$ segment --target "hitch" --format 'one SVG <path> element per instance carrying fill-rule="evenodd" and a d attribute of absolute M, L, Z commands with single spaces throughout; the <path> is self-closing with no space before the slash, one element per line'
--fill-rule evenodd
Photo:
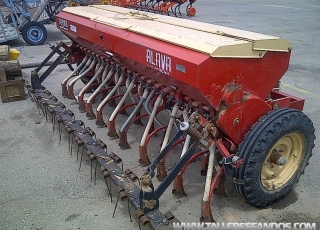
<path fill-rule="evenodd" d="M 56 67 L 64 61 L 68 66 L 71 71 L 73 71 L 73 68 L 71 64 L 68 59 L 68 55 L 70 54 L 71 50 L 65 43 L 61 42 L 56 46 L 50 44 L 49 46 L 52 50 L 50 54 L 46 57 L 40 65 L 32 71 L 31 72 L 31 85 L 33 89 L 41 89 L 41 85 L 42 83 Z M 59 55 L 40 77 L 39 75 L 38 75 L 40 71 L 44 66 L 48 64 L 49 60 L 56 54 L 57 54 Z M 60 50 L 62 48 L 65 50 Z"/>

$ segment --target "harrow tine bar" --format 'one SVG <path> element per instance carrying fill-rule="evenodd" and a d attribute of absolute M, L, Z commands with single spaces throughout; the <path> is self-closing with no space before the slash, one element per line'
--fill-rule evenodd
<path fill-rule="evenodd" d="M 106 170 L 110 175 L 104 178 L 107 186 L 108 192 L 112 200 L 110 184 L 108 184 L 108 180 L 112 181 L 118 187 L 122 186 L 123 190 L 119 191 L 119 199 L 127 199 L 129 203 L 133 206 L 134 210 L 136 211 L 140 209 L 140 205 L 139 194 L 140 190 L 130 178 L 124 172 L 111 157 L 98 143 L 86 130 L 81 124 L 74 119 L 73 115 L 60 106 L 60 105 L 57 101 L 50 99 L 46 93 L 42 92 L 42 90 L 38 90 L 37 95 L 40 95 L 40 97 L 47 98 L 47 106 L 51 108 L 52 114 L 56 116 L 59 115 L 61 118 L 61 122 L 66 128 L 66 130 L 70 137 L 72 136 L 72 140 L 75 138 L 78 145 L 83 147 L 82 149 L 81 158 L 83 158 L 84 149 L 86 149 L 94 154 L 94 157 L 91 157 L 91 160 L 96 160 L 95 173 L 98 166 L 98 164 L 106 169 L 102 171 L 103 175 Z M 159 210 L 154 210 L 149 213 L 143 215 L 149 220 L 145 223 L 150 223 L 154 229 L 168 229 L 169 223 L 165 218 L 160 212 Z M 80 164 L 81 164 L 83 159 L 80 159 Z M 83 146 L 79 144 L 83 142 Z M 79 169 L 81 169 L 81 165 L 79 165 Z M 131 216 L 131 213 L 128 214 Z M 128 211 L 130 212 L 130 208 Z"/>

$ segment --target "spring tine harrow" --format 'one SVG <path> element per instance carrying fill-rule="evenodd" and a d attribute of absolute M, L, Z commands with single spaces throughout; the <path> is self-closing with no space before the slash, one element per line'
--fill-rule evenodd
<path fill-rule="evenodd" d="M 56 99 L 41 89 L 33 90 L 27 82 L 26 87 L 33 96 L 40 102 L 42 98 L 46 100 L 45 106 L 51 114 L 59 118 L 60 122 L 65 126 L 66 133 L 71 134 L 72 138 L 79 147 L 82 147 L 82 151 L 80 160 L 79 169 L 80 171 L 83 156 L 86 155 L 90 161 L 91 166 L 90 173 L 90 177 L 94 184 L 96 183 L 96 170 L 100 164 L 100 171 L 105 181 L 110 198 L 112 203 L 111 183 L 112 180 L 115 185 L 118 196 L 113 215 L 114 216 L 119 200 L 124 201 L 126 200 L 129 213 L 130 221 L 132 221 L 129 203 L 133 206 L 135 213 L 139 213 L 138 218 L 141 223 L 145 225 L 150 224 L 152 225 L 154 229 L 169 229 L 169 222 L 158 210 L 154 210 L 148 213 L 141 213 L 140 209 L 141 205 L 139 200 L 140 188 L 134 184 L 136 182 L 140 182 L 139 178 L 129 169 L 124 170 L 117 165 L 123 161 L 115 153 L 107 153 L 107 149 L 106 144 L 101 141 L 96 139 L 95 134 L 89 127 L 85 127 L 82 121 L 75 120 L 71 111 L 67 110 L 63 104 L 58 102 Z M 93 162 L 96 162 L 94 170 L 94 177 L 93 174 Z"/>
<path fill-rule="evenodd" d="M 112 6 L 113 5 L 122 7 L 131 8 L 148 12 L 152 12 L 161 14 L 165 14 L 170 15 L 170 13 L 172 13 L 177 17 L 183 17 L 183 14 L 182 14 L 180 9 L 181 5 L 187 3 L 186 10 L 186 16 L 195 16 L 196 12 L 196 9 L 195 9 L 192 4 L 196 1 L 194 0 L 142 0 L 115 0 L 111 1 Z"/>

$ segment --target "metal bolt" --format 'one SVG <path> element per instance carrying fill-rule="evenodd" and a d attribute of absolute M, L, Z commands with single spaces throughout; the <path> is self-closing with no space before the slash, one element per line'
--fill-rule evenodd
<path fill-rule="evenodd" d="M 286 159 L 282 156 L 276 161 L 277 165 L 282 166 L 286 164 Z"/>
<path fill-rule="evenodd" d="M 239 124 L 240 123 L 240 119 L 239 118 L 235 118 L 234 122 L 233 120 L 233 125 L 235 126 Z"/>
<path fill-rule="evenodd" d="M 271 161 L 280 166 L 282 166 L 286 164 L 286 158 L 281 155 L 282 154 L 277 153 L 273 155 Z M 281 149 L 277 152 L 283 152 L 283 150 Z"/>

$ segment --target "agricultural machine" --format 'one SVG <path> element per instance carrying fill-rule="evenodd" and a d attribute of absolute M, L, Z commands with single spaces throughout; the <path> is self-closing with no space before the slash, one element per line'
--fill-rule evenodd
<path fill-rule="evenodd" d="M 109 190 L 111 180 L 115 185 L 120 200 L 128 200 L 135 211 L 136 216 L 142 224 L 150 224 L 156 229 L 166 229 L 177 219 L 169 212 L 163 215 L 159 210 L 159 199 L 172 183 L 174 196 L 186 196 L 182 179 L 187 167 L 197 158 L 202 157 L 201 173 L 206 176 L 204 193 L 201 205 L 201 221 L 214 221 L 210 205 L 214 192 L 224 192 L 225 179 L 230 177 L 236 190 L 247 202 L 256 207 L 266 207 L 286 196 L 303 173 L 312 154 L 315 136 L 312 121 L 302 112 L 304 100 L 281 91 L 279 87 L 281 78 L 288 68 L 292 44 L 282 38 L 177 18 L 109 5 L 66 7 L 56 18 L 57 26 L 73 42 L 69 46 L 63 43 L 54 47 L 46 62 L 56 53 L 61 54 L 48 69 L 39 75 L 42 65 L 31 72 L 31 85 L 26 85 L 30 94 L 44 114 L 51 117 L 55 124 L 59 125 L 59 134 L 64 128 L 70 137 L 69 147 L 74 143 L 83 150 L 80 162 L 87 156 L 91 163 L 96 161 Z M 106 143 L 96 138 L 94 131 L 75 118 L 73 113 L 41 84 L 63 59 L 67 61 L 72 72 L 61 83 L 63 96 L 72 100 L 77 100 L 80 112 L 84 112 L 89 119 L 95 119 L 98 126 L 108 128 L 108 136 L 118 140 L 121 150 L 130 148 L 128 133 L 133 126 L 140 125 L 147 118 L 146 126 L 137 150 L 140 164 L 148 167 L 139 178 L 131 169 L 123 170 L 121 155 L 109 152 Z M 181 146 L 179 159 L 170 171 L 166 167 L 168 156 Z M 161 138 L 161 147 L 156 155 L 153 146 L 147 146 L 154 137 Z M 110 116 L 103 114 L 107 105 L 115 106 Z M 123 123 L 119 123 L 119 114 L 130 114 Z M 73 89 L 81 80 L 85 84 L 81 90 Z M 160 121 L 166 113 L 167 124 Z M 161 180 L 160 186 L 155 186 L 155 179 Z M 93 103 L 99 99 L 98 107 Z"/>
<path fill-rule="evenodd" d="M 12 40 L 18 39 L 22 36 L 23 40 L 30 45 L 39 45 L 44 43 L 47 38 L 47 31 L 44 25 L 56 22 L 55 21 L 55 15 L 61 11 L 65 6 L 85 6 L 91 4 L 98 4 L 103 3 L 108 4 L 109 0 L 103 0 L 97 2 L 92 0 L 3 0 L 0 4 L 0 43 L 6 42 Z"/>
<path fill-rule="evenodd" d="M 0 42 L 4 42 L 20 38 L 21 35 L 25 42 L 31 45 L 37 45 L 42 44 L 46 41 L 47 35 L 47 31 L 43 24 L 46 24 L 55 22 L 55 15 L 61 11 L 66 5 L 69 2 L 65 0 L 3 0 L 0 4 Z"/>
<path fill-rule="evenodd" d="M 110 4 L 117 6 L 125 7 L 130 8 L 157 13 L 170 15 L 170 13 L 172 13 L 177 17 L 179 17 L 183 15 L 181 12 L 181 7 L 182 5 L 186 5 L 185 11 L 187 16 L 195 16 L 196 12 L 196 8 L 194 6 L 193 8 L 193 3 L 197 0 L 142 0 L 110 0 Z"/>

